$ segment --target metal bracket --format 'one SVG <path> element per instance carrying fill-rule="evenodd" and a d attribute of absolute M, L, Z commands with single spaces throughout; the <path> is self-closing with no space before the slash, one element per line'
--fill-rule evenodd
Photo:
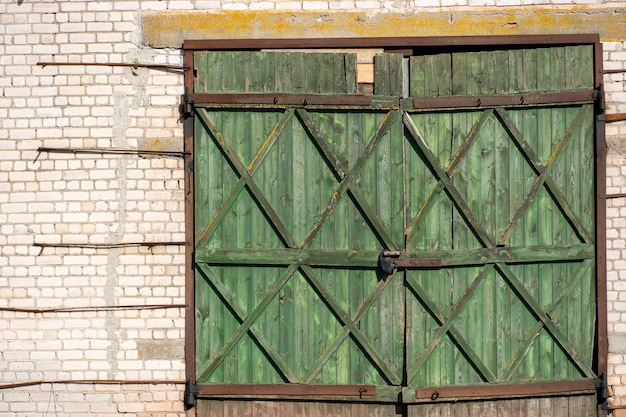
<path fill-rule="evenodd" d="M 199 393 L 199 390 L 197 385 L 193 383 L 191 378 L 188 378 L 185 385 L 184 402 L 185 406 L 185 410 L 188 410 L 196 406 L 196 399 Z"/>
<path fill-rule="evenodd" d="M 601 122 L 606 120 L 605 111 L 606 108 L 605 99 L 604 85 L 600 84 L 598 88 L 594 92 L 594 97 L 595 102 L 596 112 L 597 121 Z"/>
<path fill-rule="evenodd" d="M 608 404 L 607 405 L 607 400 L 609 396 L 608 391 L 608 385 L 607 376 L 605 372 L 597 378 L 596 382 L 596 386 L 598 398 L 598 403 L 602 409 L 606 409 Z"/>
<path fill-rule="evenodd" d="M 401 252 L 397 251 L 390 251 L 384 250 L 379 254 L 378 263 L 379 268 L 387 275 L 391 275 L 398 269 L 414 269 L 437 268 L 442 266 L 442 262 L 441 259 L 433 258 L 417 258 L 401 257 Z"/>
<path fill-rule="evenodd" d="M 194 95 L 186 91 L 181 97 L 180 112 L 183 118 L 187 118 L 193 116 L 194 106 L 195 102 L 194 99 Z"/>

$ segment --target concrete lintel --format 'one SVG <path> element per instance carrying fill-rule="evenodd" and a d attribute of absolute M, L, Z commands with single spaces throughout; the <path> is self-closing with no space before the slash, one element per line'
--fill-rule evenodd
<path fill-rule="evenodd" d="M 600 5 L 572 6 L 475 7 L 403 10 L 398 12 L 385 10 L 351 11 L 276 11 L 161 11 L 145 12 L 141 15 L 143 44 L 157 48 L 180 48 L 184 40 L 211 39 L 319 38 L 365 37 L 473 36 L 598 33 L 603 41 L 626 41 L 626 11 L 625 2 Z"/>

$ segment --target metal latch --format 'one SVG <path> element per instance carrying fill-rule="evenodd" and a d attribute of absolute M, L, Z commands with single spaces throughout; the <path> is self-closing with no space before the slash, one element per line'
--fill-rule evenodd
<path fill-rule="evenodd" d="M 441 267 L 442 265 L 441 259 L 435 258 L 402 258 L 400 251 L 393 251 L 383 250 L 379 255 L 378 264 L 381 270 L 387 275 L 391 275 L 398 269 L 413 269 L 432 268 Z"/>

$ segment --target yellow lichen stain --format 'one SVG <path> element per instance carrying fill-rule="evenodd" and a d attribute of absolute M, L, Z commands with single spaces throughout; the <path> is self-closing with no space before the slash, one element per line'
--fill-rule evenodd
<path fill-rule="evenodd" d="M 509 35 L 598 33 L 603 41 L 626 40 L 626 9 L 609 5 L 566 6 L 541 7 L 472 7 L 441 9 L 423 9 L 400 12 L 378 11 L 188 11 L 146 12 L 142 14 L 143 42 L 156 47 L 180 47 L 184 40 L 201 39 L 315 38 L 334 37 L 399 37 Z"/>

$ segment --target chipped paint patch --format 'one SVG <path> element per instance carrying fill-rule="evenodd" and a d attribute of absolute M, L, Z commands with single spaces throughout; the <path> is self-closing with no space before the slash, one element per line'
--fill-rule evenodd
<path fill-rule="evenodd" d="M 328 37 L 400 37 L 513 35 L 599 33 L 602 41 L 626 40 L 626 8 L 618 5 L 585 6 L 519 7 L 484 7 L 437 9 L 413 9 L 402 12 L 374 11 L 205 11 L 163 11 L 145 12 L 141 18 L 143 43 L 158 48 L 180 48 L 184 40 L 199 39 L 323 38 Z"/>

